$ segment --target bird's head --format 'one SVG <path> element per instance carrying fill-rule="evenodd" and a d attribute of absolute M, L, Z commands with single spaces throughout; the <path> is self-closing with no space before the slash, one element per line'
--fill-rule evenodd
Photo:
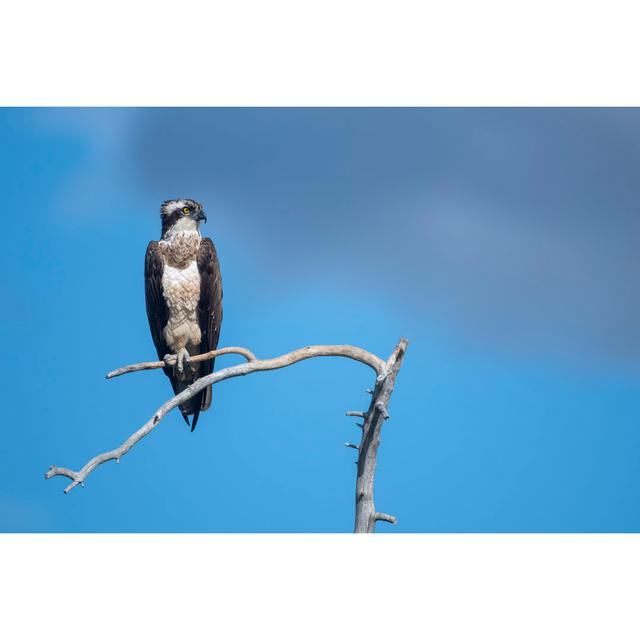
<path fill-rule="evenodd" d="M 162 223 L 162 236 L 179 231 L 198 231 L 200 223 L 203 219 L 206 223 L 207 217 L 201 204 L 191 199 L 176 199 L 166 201 L 161 205 L 160 212 Z"/>

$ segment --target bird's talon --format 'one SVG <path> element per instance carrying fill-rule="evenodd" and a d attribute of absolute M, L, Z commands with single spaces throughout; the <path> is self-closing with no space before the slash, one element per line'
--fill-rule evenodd
<path fill-rule="evenodd" d="M 190 358 L 188 352 L 185 348 L 181 348 L 178 352 L 176 356 L 177 358 L 177 362 L 176 366 L 178 373 L 182 375 L 184 372 L 185 364 L 190 367 Z"/>

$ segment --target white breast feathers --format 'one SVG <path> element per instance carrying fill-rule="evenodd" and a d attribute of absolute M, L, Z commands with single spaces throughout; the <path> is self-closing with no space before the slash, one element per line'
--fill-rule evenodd
<path fill-rule="evenodd" d="M 201 333 L 197 318 L 197 307 L 200 295 L 200 277 L 196 260 L 192 260 L 183 268 L 171 266 L 165 262 L 162 280 L 163 293 L 169 309 L 169 319 L 164 331 L 165 339 L 173 354 L 182 348 L 195 347 L 201 343 Z"/>

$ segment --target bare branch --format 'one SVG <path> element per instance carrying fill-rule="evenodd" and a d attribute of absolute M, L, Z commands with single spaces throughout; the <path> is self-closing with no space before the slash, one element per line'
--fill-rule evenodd
<path fill-rule="evenodd" d="M 198 362 L 208 360 L 226 354 L 239 354 L 244 356 L 248 362 L 255 361 L 257 357 L 250 351 L 242 347 L 226 347 L 190 357 L 190 362 Z M 121 367 L 106 374 L 106 378 L 109 379 L 131 372 L 161 368 L 175 364 L 175 357 L 166 361 L 143 362 Z"/>
<path fill-rule="evenodd" d="M 105 462 L 114 459 L 118 461 L 124 455 L 138 442 L 152 431 L 161 421 L 168 412 L 197 394 L 204 388 L 230 378 L 246 375 L 258 371 L 273 370 L 286 367 L 309 358 L 330 356 L 345 357 L 358 361 L 371 367 L 379 377 L 383 373 L 386 379 L 386 367 L 389 365 L 377 356 L 363 349 L 349 345 L 318 345 L 305 347 L 271 359 L 259 360 L 248 350 L 236 347 L 231 347 L 204 354 L 199 358 L 202 360 L 216 356 L 210 354 L 241 353 L 247 357 L 248 362 L 216 371 L 199 379 L 180 393 L 163 404 L 146 423 L 117 448 L 98 455 L 91 459 L 78 472 L 52 465 L 45 475 L 46 480 L 59 475 L 73 479 L 63 492 L 67 493 L 83 482 L 94 469 Z M 121 368 L 107 375 L 111 377 L 132 371 L 160 368 L 166 363 L 142 363 Z M 377 399 L 375 394 L 372 401 Z M 191 359 L 196 360 L 197 356 Z"/>
<path fill-rule="evenodd" d="M 73 480 L 63 492 L 68 493 L 77 485 L 84 486 L 84 481 L 95 468 L 111 459 L 117 462 L 138 442 L 147 435 L 157 426 L 167 413 L 207 387 L 223 380 L 256 372 L 283 368 L 309 358 L 328 356 L 347 357 L 367 365 L 376 372 L 375 389 L 367 390 L 372 396 L 367 412 L 351 411 L 346 415 L 363 418 L 363 423 L 358 425 L 362 431 L 360 445 L 345 442 L 345 446 L 358 450 L 356 490 L 356 512 L 354 532 L 374 533 L 376 522 L 380 520 L 395 524 L 396 517 L 375 510 L 373 498 L 373 486 L 381 428 L 388 417 L 388 404 L 408 343 L 406 338 L 402 338 L 386 362 L 373 354 L 360 348 L 348 345 L 322 345 L 305 347 L 272 359 L 259 360 L 247 349 L 240 347 L 229 347 L 193 357 L 192 361 L 200 361 L 231 353 L 243 355 L 248 362 L 216 371 L 198 380 L 183 391 L 163 404 L 146 423 L 117 448 L 98 455 L 90 460 L 78 471 L 52 465 L 45 475 L 46 480 L 59 475 Z M 107 374 L 107 379 L 130 372 L 160 368 L 173 364 L 169 357 L 167 362 L 146 362 L 123 367 Z"/>
<path fill-rule="evenodd" d="M 378 374 L 364 423 L 358 458 L 358 471 L 356 485 L 356 512 L 354 532 L 359 533 L 374 533 L 376 521 L 381 519 L 391 522 L 390 518 L 394 518 L 376 511 L 373 498 L 373 491 L 377 454 L 377 450 L 379 446 L 381 429 L 385 421 L 389 416 L 387 409 L 394 386 L 408 343 L 405 338 L 401 338 L 398 344 L 385 364 L 383 371 Z"/>

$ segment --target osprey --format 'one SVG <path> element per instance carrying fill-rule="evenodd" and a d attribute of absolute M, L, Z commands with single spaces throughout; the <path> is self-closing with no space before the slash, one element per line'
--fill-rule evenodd
<path fill-rule="evenodd" d="M 211 239 L 200 235 L 199 224 L 207 219 L 200 203 L 190 199 L 164 201 L 160 210 L 162 226 L 160 240 L 150 242 L 147 248 L 144 273 L 147 316 L 152 336 L 159 358 L 166 360 L 173 355 L 177 358 L 174 366 L 165 366 L 164 373 L 169 377 L 174 393 L 178 394 L 197 379 L 212 372 L 214 359 L 195 363 L 189 357 L 216 349 L 218 343 L 222 316 L 222 291 L 220 270 L 215 248 Z M 212 389 L 211 385 L 178 407 L 188 426 L 192 415 L 191 432 L 195 429 L 200 412 L 210 407 Z"/>

